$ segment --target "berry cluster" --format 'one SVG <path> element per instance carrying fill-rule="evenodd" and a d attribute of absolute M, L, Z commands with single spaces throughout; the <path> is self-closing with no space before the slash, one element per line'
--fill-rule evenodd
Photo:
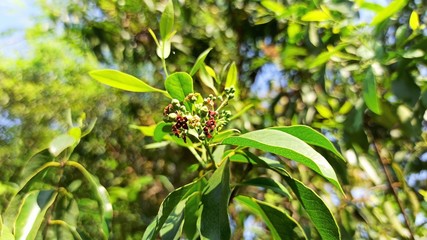
<path fill-rule="evenodd" d="M 231 115 L 230 111 L 220 110 L 227 105 L 228 101 L 234 97 L 234 89 L 226 89 L 224 96 L 217 97 L 210 95 L 206 98 L 203 99 L 200 94 L 194 93 L 189 94 L 184 100 L 183 102 L 174 99 L 165 107 L 163 113 L 165 123 L 166 122 L 172 123 L 172 133 L 177 137 L 182 138 L 186 142 L 189 135 L 203 141 L 213 138 L 214 134 L 225 126 L 230 119 Z M 217 103 L 219 103 L 219 107 L 217 107 Z"/>
<path fill-rule="evenodd" d="M 181 135 L 185 142 L 186 141 L 186 137 L 185 133 L 181 134 L 182 131 L 188 130 L 188 128 L 187 121 L 188 121 L 187 117 L 184 116 L 184 117 L 178 115 L 176 119 L 176 123 L 172 126 L 172 130 L 175 136 L 180 137 Z"/>
<path fill-rule="evenodd" d="M 204 128 L 203 126 L 203 131 L 206 137 L 208 138 L 212 138 L 212 134 L 211 133 L 215 130 L 216 124 L 215 116 L 217 115 L 217 112 L 213 111 L 209 111 L 208 115 L 210 120 L 206 121 Z"/>

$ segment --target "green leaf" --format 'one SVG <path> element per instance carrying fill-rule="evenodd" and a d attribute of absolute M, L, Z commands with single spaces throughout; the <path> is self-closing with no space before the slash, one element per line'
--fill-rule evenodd
<path fill-rule="evenodd" d="M 199 78 L 202 84 L 211 90 L 216 95 L 218 95 L 218 92 L 216 88 L 215 89 L 214 81 L 213 77 L 208 73 L 206 65 L 202 63 L 200 69 L 199 74 Z"/>
<path fill-rule="evenodd" d="M 225 88 L 227 88 L 234 87 L 235 91 L 235 95 L 237 98 L 239 90 L 238 87 L 238 73 L 237 68 L 235 62 L 232 62 L 232 63 L 229 68 L 226 79 Z"/>
<path fill-rule="evenodd" d="M 65 165 L 76 168 L 79 170 L 88 182 L 91 189 L 91 192 L 95 197 L 99 207 L 100 213 L 102 220 L 102 224 L 101 229 L 104 235 L 104 239 L 108 239 L 111 231 L 111 227 L 113 215 L 113 209 L 107 190 L 99 183 L 98 179 L 89 172 L 80 164 L 74 161 L 67 161 Z"/>
<path fill-rule="evenodd" d="M 426 56 L 425 55 L 424 51 L 420 49 L 409 49 L 411 50 L 406 50 L 402 56 L 402 57 L 410 59 L 414 58 L 418 58 Z"/>
<path fill-rule="evenodd" d="M 77 127 L 75 127 L 71 128 L 68 132 L 68 135 L 74 137 L 77 142 L 80 141 L 80 140 L 82 136 L 81 128 Z"/>
<path fill-rule="evenodd" d="M 144 145 L 144 149 L 153 149 L 162 148 L 170 144 L 170 142 L 168 141 L 164 141 L 160 142 L 157 142 L 149 144 Z"/>
<path fill-rule="evenodd" d="M 163 94 L 168 97 L 170 96 L 163 90 L 155 88 L 149 85 L 145 82 L 135 77 L 117 70 L 107 69 L 101 70 L 96 70 L 89 72 L 89 75 L 96 80 L 102 83 L 112 87 L 132 92 L 158 92 Z"/>
<path fill-rule="evenodd" d="M 220 164 L 223 159 L 224 154 L 226 145 L 218 145 L 215 149 L 212 154 L 212 156 L 214 160 L 215 164 Z"/>
<path fill-rule="evenodd" d="M 161 205 L 157 216 L 154 220 L 149 226 L 146 230 L 144 234 L 142 239 L 156 239 L 158 233 L 165 223 L 168 218 L 170 214 L 172 214 L 176 206 L 183 200 L 188 197 L 194 192 L 198 190 L 202 181 L 199 180 L 183 186 L 170 193 L 164 200 Z"/>
<path fill-rule="evenodd" d="M 161 141 L 165 135 L 166 135 L 171 132 L 171 123 L 166 123 L 162 121 L 156 125 L 155 131 L 154 129 L 153 139 L 156 141 Z"/>
<path fill-rule="evenodd" d="M 297 23 L 289 23 L 287 30 L 287 32 L 289 39 L 292 43 L 295 43 L 297 41 L 296 38 L 302 31 L 301 30 L 301 25 Z"/>
<path fill-rule="evenodd" d="M 22 171 L 21 175 L 23 180 L 24 181 L 20 182 L 20 186 L 22 187 L 28 183 L 31 179 L 33 177 L 38 174 L 46 168 L 53 166 L 60 166 L 60 162 L 55 162 L 55 157 L 50 153 L 49 149 L 44 149 L 32 155 L 29 159 L 22 170 Z"/>
<path fill-rule="evenodd" d="M 200 68 L 203 65 L 204 61 L 209 53 L 212 49 L 213 48 L 209 48 L 199 55 L 195 63 L 190 72 L 190 75 L 193 76 Z"/>
<path fill-rule="evenodd" d="M 61 167 L 61 163 L 57 162 L 50 161 L 35 169 L 30 173 L 30 171 L 28 177 L 26 176 L 25 180 L 21 183 L 22 188 L 19 190 L 18 194 L 24 192 L 29 190 L 27 189 L 31 189 L 32 185 L 36 183 L 37 182 L 43 181 L 42 179 L 45 175 L 47 171 L 49 171 L 51 167 L 57 168 Z"/>
<path fill-rule="evenodd" d="M 78 232 L 76 227 L 71 225 L 68 223 L 64 221 L 60 220 L 54 220 L 55 222 L 69 231 L 72 235 L 70 235 L 71 238 L 71 236 L 78 240 L 82 240 L 82 237 L 81 237 L 79 232 Z"/>
<path fill-rule="evenodd" d="M 0 239 L 3 240 L 15 240 L 14 234 L 13 236 L 11 229 L 8 226 L 4 225 L 0 214 Z"/>
<path fill-rule="evenodd" d="M 262 2 L 261 0 L 261 5 L 265 7 L 267 9 L 273 12 L 276 16 L 280 16 L 284 14 L 286 11 L 286 10 L 285 6 L 281 3 L 276 2 L 271 0 L 263 0 Z"/>
<path fill-rule="evenodd" d="M 315 104 L 315 107 L 317 111 L 323 118 L 329 119 L 333 117 L 334 117 L 334 116 L 331 110 L 327 107 L 321 104 Z"/>
<path fill-rule="evenodd" d="M 337 239 L 341 239 L 341 234 L 339 230 L 338 225 L 333 215 L 327 206 L 319 196 L 313 190 L 306 186 L 301 182 L 291 177 L 291 176 L 285 169 L 284 165 L 279 162 L 279 161 L 257 156 L 249 152 L 245 152 L 244 154 L 237 154 L 231 157 L 231 161 L 245 162 L 243 161 L 250 162 L 257 166 L 268 168 L 280 174 L 294 193 L 309 216 L 320 235 L 322 239 L 332 240 Z"/>
<path fill-rule="evenodd" d="M 186 199 L 178 203 L 174 209 L 170 214 L 166 220 L 161 230 L 160 231 L 160 235 L 162 239 L 169 239 L 178 240 L 181 235 L 184 222 L 184 211 L 186 203 Z"/>
<path fill-rule="evenodd" d="M 411 235 L 409 231 L 403 226 L 401 221 L 398 216 L 400 215 L 395 211 L 395 207 L 393 203 L 389 201 L 385 201 L 383 206 L 384 208 L 385 217 L 389 220 L 390 224 L 393 228 L 393 229 L 397 231 L 402 238 L 403 239 L 411 239 Z"/>
<path fill-rule="evenodd" d="M 230 239 L 231 233 L 228 215 L 228 203 L 230 195 L 230 188 L 229 184 L 230 178 L 229 160 L 225 160 L 219 168 L 214 172 L 209 180 L 207 185 L 203 191 L 202 196 L 201 228 L 200 228 L 202 239 Z"/>
<path fill-rule="evenodd" d="M 141 131 L 143 135 L 148 136 L 154 136 L 155 128 L 156 130 L 157 125 L 144 126 L 130 125 L 130 128 L 136 129 Z"/>
<path fill-rule="evenodd" d="M 97 187 L 96 191 L 98 204 L 100 205 L 102 221 L 102 228 L 104 235 L 106 239 L 109 239 L 109 233 L 111 232 L 113 213 L 113 209 L 112 204 L 110 201 L 109 195 L 107 190 L 101 185 L 97 179 L 93 179 L 93 183 L 92 184 L 96 183 Z"/>
<path fill-rule="evenodd" d="M 329 61 L 331 57 L 335 54 L 335 52 L 331 52 L 327 51 L 328 52 L 323 52 L 319 54 L 316 58 L 309 62 L 308 66 L 310 69 L 321 65 Z"/>
<path fill-rule="evenodd" d="M 419 17 L 417 13 L 415 12 L 417 11 L 412 11 L 411 16 L 410 14 L 409 25 L 412 30 L 414 30 L 418 29 L 420 25 L 419 21 Z"/>
<path fill-rule="evenodd" d="M 341 44 L 336 47 L 328 47 L 328 51 L 320 53 L 317 57 L 312 60 L 309 57 L 307 62 L 309 69 L 314 68 L 319 66 L 327 62 L 335 55 L 340 52 L 340 50 L 344 48 L 347 44 Z"/>
<path fill-rule="evenodd" d="M 67 148 L 72 146 L 77 142 L 75 137 L 74 139 L 74 137 L 67 134 L 63 134 L 56 137 L 50 142 L 49 146 L 49 150 L 52 155 L 56 157 L 57 156 L 63 151 Z"/>
<path fill-rule="evenodd" d="M 341 234 L 337 223 L 333 215 L 329 209 L 320 197 L 313 190 L 306 186 L 301 182 L 291 177 L 287 173 L 285 174 L 282 172 L 281 174 L 294 193 L 297 197 L 311 219 L 314 225 L 318 231 L 322 239 L 327 240 L 337 240 L 341 239 Z"/>
<path fill-rule="evenodd" d="M 277 240 L 281 239 L 288 240 L 297 239 L 298 235 L 293 231 L 297 226 L 302 236 L 303 235 L 306 240 L 307 238 L 305 235 L 304 231 L 297 221 L 290 216 L 284 211 L 274 206 L 262 201 L 260 201 L 250 197 L 240 195 L 234 198 L 237 202 L 246 207 L 252 212 L 261 218 L 265 223 L 271 232 L 272 238 Z"/>
<path fill-rule="evenodd" d="M 95 126 L 97 120 L 96 116 L 95 118 L 93 118 L 85 129 L 81 134 L 81 138 L 85 137 L 87 135 L 92 131 Z"/>
<path fill-rule="evenodd" d="M 215 79 L 216 81 L 217 82 L 218 82 L 216 74 L 214 70 L 214 69 L 207 65 L 205 65 L 205 69 L 209 75 Z"/>
<path fill-rule="evenodd" d="M 236 135 L 240 133 L 240 131 L 236 129 L 230 129 L 226 130 L 219 132 L 216 134 L 215 135 L 211 141 L 213 142 L 211 143 L 219 143 L 223 141 L 224 139 L 234 135 Z"/>
<path fill-rule="evenodd" d="M 162 40 L 166 40 L 167 39 L 169 34 L 172 33 L 174 25 L 174 12 L 173 1 L 171 0 L 169 0 L 162 14 L 160 21 L 160 33 Z"/>
<path fill-rule="evenodd" d="M 407 26 L 408 25 L 400 25 L 397 29 L 395 33 L 396 45 L 396 46 L 400 48 L 397 49 L 405 49 L 403 47 L 408 40 L 408 36 L 410 31 Z"/>
<path fill-rule="evenodd" d="M 289 126 L 275 127 L 271 128 L 273 129 L 285 132 L 294 136 L 311 145 L 320 147 L 324 149 L 328 150 L 333 153 L 345 162 L 346 160 L 341 154 L 327 138 L 322 134 L 312 128 L 308 126 L 302 125 L 295 125 L 293 126 Z"/>
<path fill-rule="evenodd" d="M 239 117 L 253 107 L 254 107 L 254 104 L 250 104 L 248 105 L 247 105 L 239 110 L 237 113 L 233 114 L 233 116 L 229 119 L 232 120 L 237 119 Z"/>
<path fill-rule="evenodd" d="M 167 59 L 169 56 L 171 52 L 171 43 L 170 39 L 165 39 L 167 40 L 161 41 L 160 40 L 159 45 L 156 49 L 156 53 L 159 58 L 163 59 Z"/>
<path fill-rule="evenodd" d="M 24 198 L 18 215 L 16 219 L 15 226 L 15 235 L 16 239 L 24 239 L 28 240 L 35 239 L 38 231 L 45 216 L 46 212 L 53 203 L 58 193 L 52 190 L 44 190 L 40 191 L 33 191 L 28 193 Z"/>
<path fill-rule="evenodd" d="M 308 35 L 310 43 L 314 46 L 317 47 L 319 46 L 319 41 L 320 43 L 319 36 L 317 31 L 317 27 L 315 23 L 310 23 L 309 26 Z"/>
<path fill-rule="evenodd" d="M 332 20 L 332 17 L 327 13 L 321 10 L 312 10 L 304 15 L 301 19 L 303 21 L 307 21 L 311 22 L 316 21 L 325 21 Z"/>
<path fill-rule="evenodd" d="M 407 0 L 394 0 L 394 1 L 390 3 L 390 5 L 383 9 L 379 12 L 377 14 L 374 18 L 371 23 L 371 25 L 377 25 L 387 19 L 388 19 L 401 10 L 406 6 L 407 2 Z"/>
<path fill-rule="evenodd" d="M 167 91 L 170 95 L 171 97 L 180 101 L 183 101 L 186 96 L 191 93 L 193 93 L 193 81 L 192 77 L 188 74 L 184 72 L 178 72 L 172 74 L 168 76 L 165 82 L 165 87 Z"/>
<path fill-rule="evenodd" d="M 251 147 L 276 154 L 294 160 L 303 164 L 310 168 L 325 178 L 342 191 L 341 187 L 337 179 L 337 177 L 333 169 L 326 159 L 305 142 L 298 138 L 284 132 L 271 129 L 260 130 L 254 131 L 238 136 L 229 137 L 223 141 L 223 144 L 230 144 L 245 147 Z"/>
<path fill-rule="evenodd" d="M 157 48 L 161 47 L 160 46 L 160 44 L 156 36 L 156 35 L 151 28 L 148 28 L 148 31 L 154 40 L 156 44 Z"/>
<path fill-rule="evenodd" d="M 11 230 L 14 229 L 16 220 L 21 210 L 24 199 L 28 193 L 28 191 L 32 188 L 34 184 L 42 182 L 41 178 L 52 168 L 50 167 L 55 167 L 59 168 L 61 164 L 58 162 L 49 162 L 31 172 L 30 174 L 23 182 L 21 189 L 13 196 L 3 214 L 3 227 Z"/>
<path fill-rule="evenodd" d="M 376 13 L 380 12 L 380 11 L 385 8 L 383 7 L 379 4 L 377 3 L 373 3 L 365 1 L 359 1 L 358 4 L 360 4 L 360 8 L 361 8 L 365 9 L 370 10 Z"/>
<path fill-rule="evenodd" d="M 271 178 L 259 177 L 260 178 L 256 178 L 250 179 L 242 183 L 242 185 L 249 185 L 261 187 L 272 190 L 273 191 L 285 197 L 290 198 L 291 198 L 291 196 L 288 190 L 279 182 Z"/>
<path fill-rule="evenodd" d="M 376 80 L 371 68 L 370 67 L 367 71 L 366 76 L 363 82 L 363 97 L 366 104 L 371 111 L 379 115 L 382 113 L 381 108 L 377 93 L 377 87 Z"/>
<path fill-rule="evenodd" d="M 200 209 L 199 207 L 201 199 L 201 195 L 200 192 L 195 192 L 198 193 L 193 195 L 187 200 L 184 212 L 185 218 L 183 229 L 183 230 L 185 234 L 188 239 L 195 239 L 199 236 L 199 232 L 197 226 L 197 222 L 199 218 L 200 214 Z"/>

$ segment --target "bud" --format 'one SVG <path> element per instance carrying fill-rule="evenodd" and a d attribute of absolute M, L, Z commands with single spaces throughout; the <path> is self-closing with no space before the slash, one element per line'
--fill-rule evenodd
<path fill-rule="evenodd" d="M 180 104 L 179 100 L 175 99 L 172 99 L 171 104 L 174 106 L 180 106 Z"/>
<path fill-rule="evenodd" d="M 195 103 L 197 101 L 198 97 L 196 97 L 200 94 L 196 93 L 191 93 L 187 95 L 185 99 L 185 101 L 190 101 L 188 102 Z"/>
<path fill-rule="evenodd" d="M 171 113 L 168 115 L 168 119 L 171 121 L 175 121 L 177 117 L 177 114 L 175 113 Z"/>
<path fill-rule="evenodd" d="M 225 118 L 227 119 L 231 117 L 231 112 L 227 110 L 225 110 L 221 112 L 221 115 Z"/>
<path fill-rule="evenodd" d="M 204 116 L 209 112 L 209 110 L 207 106 L 204 106 L 200 108 L 201 115 Z"/>

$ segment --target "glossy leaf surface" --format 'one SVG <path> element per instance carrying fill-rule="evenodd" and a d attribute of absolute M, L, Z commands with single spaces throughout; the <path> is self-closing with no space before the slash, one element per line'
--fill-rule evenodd
<path fill-rule="evenodd" d="M 363 97 L 365 101 L 366 104 L 371 111 L 377 114 L 381 114 L 381 108 L 377 93 L 377 86 L 375 77 L 371 70 L 369 69 L 366 74 L 366 76 L 363 83 Z"/>
<path fill-rule="evenodd" d="M 236 64 L 234 61 L 230 66 L 228 71 L 226 79 L 225 88 L 227 88 L 234 87 L 235 91 L 235 95 L 237 96 L 239 95 L 239 91 L 238 80 L 239 77 L 237 69 Z"/>
<path fill-rule="evenodd" d="M 251 147 L 276 154 L 293 160 L 302 163 L 327 179 L 339 189 L 341 190 L 341 187 L 337 179 L 337 177 L 333 169 L 326 159 L 306 143 L 300 139 L 284 132 L 271 129 L 264 129 L 247 133 L 237 136 L 230 137 L 224 140 L 222 144 L 230 144 L 245 147 Z"/>
<path fill-rule="evenodd" d="M 242 183 L 242 185 L 248 185 L 260 187 L 264 188 L 269 189 L 285 197 L 286 197 L 290 198 L 291 196 L 288 190 L 279 182 L 271 178 L 259 177 L 260 178 L 256 178 L 250 179 Z"/>
<path fill-rule="evenodd" d="M 165 82 L 165 88 L 172 98 L 177 99 L 182 102 L 186 96 L 190 93 L 193 93 L 193 81 L 192 77 L 188 74 L 184 72 L 178 72 L 172 74 L 168 76 Z"/>
<path fill-rule="evenodd" d="M 169 194 L 162 203 L 158 214 L 154 221 L 149 225 L 143 236 L 143 239 L 155 239 L 168 218 L 173 212 L 176 206 L 183 200 L 196 190 L 198 185 L 201 181 L 196 181 L 191 183 L 177 189 Z"/>
<path fill-rule="evenodd" d="M 410 14 L 409 25 L 412 30 L 414 30 L 418 29 L 420 25 L 419 18 L 419 17 L 416 11 L 412 11 L 411 16 Z"/>
<path fill-rule="evenodd" d="M 303 21 L 323 21 L 332 20 L 331 16 L 324 12 L 325 11 L 319 10 L 312 10 L 304 15 L 301 19 Z"/>
<path fill-rule="evenodd" d="M 50 190 L 43 190 L 41 191 L 34 191 L 30 192 L 24 197 L 22 205 L 19 213 L 16 219 L 15 228 L 15 238 L 21 240 L 27 240 L 35 239 L 41 224 L 44 219 L 46 212 L 53 203 L 57 195 L 57 192 Z"/>
<path fill-rule="evenodd" d="M 262 201 L 249 197 L 240 195 L 234 199 L 241 204 L 246 207 L 252 212 L 261 218 L 265 223 L 269 229 L 273 238 L 278 240 L 280 239 L 289 240 L 296 239 L 297 235 L 295 234 L 294 230 L 297 226 L 302 235 L 307 239 L 302 228 L 297 222 L 297 221 L 284 211 L 272 205 Z"/>
<path fill-rule="evenodd" d="M 201 53 L 198 57 L 195 63 L 190 72 L 191 77 L 192 76 L 199 70 L 201 66 L 203 66 L 204 61 L 209 53 L 212 49 L 213 48 L 208 48 L 208 49 Z"/>
<path fill-rule="evenodd" d="M 90 72 L 89 75 L 96 80 L 102 83 L 112 87 L 128 91 L 135 92 L 158 92 L 167 95 L 165 91 L 160 89 L 155 88 L 149 85 L 145 82 L 131 75 L 124 73 L 120 71 L 109 69 L 102 70 L 95 70 Z"/>
<path fill-rule="evenodd" d="M 387 7 L 378 12 L 376 16 L 374 18 L 371 23 L 371 25 L 377 25 L 382 22 L 386 20 L 391 17 L 403 8 L 404 8 L 408 1 L 406 0 L 394 0 L 394 1 L 390 3 Z"/>
<path fill-rule="evenodd" d="M 322 134 L 310 127 L 305 125 L 294 125 L 292 126 L 287 126 L 275 127 L 271 128 L 273 129 L 285 132 L 294 136 L 311 145 L 320 147 L 322 148 L 330 151 L 344 161 L 345 161 L 344 157 L 342 155 L 328 139 Z"/>
<path fill-rule="evenodd" d="M 74 167 L 78 169 L 83 175 L 88 182 L 91 189 L 91 193 L 95 198 L 98 203 L 99 209 L 101 216 L 102 221 L 101 226 L 101 230 L 104 235 L 105 239 L 108 239 L 110 235 L 113 215 L 113 208 L 107 190 L 100 184 L 98 179 L 89 172 L 80 164 L 76 162 L 72 161 L 67 161 L 66 165 Z"/>
<path fill-rule="evenodd" d="M 228 215 L 228 203 L 230 195 L 230 188 L 229 184 L 230 178 L 230 173 L 229 162 L 227 159 L 212 175 L 203 191 L 201 201 L 202 203 L 201 224 L 200 228 L 202 239 L 230 239 L 231 233 L 230 225 Z"/>
<path fill-rule="evenodd" d="M 52 155 L 56 157 L 57 156 L 63 151 L 67 148 L 72 146 L 77 142 L 75 138 L 67 134 L 63 134 L 58 136 L 52 140 L 49 146 L 49 150 Z"/>
<path fill-rule="evenodd" d="M 167 39 L 169 34 L 171 34 L 173 30 L 174 24 L 174 12 L 173 1 L 171 0 L 169 0 L 162 14 L 160 21 L 160 34 L 163 41 Z"/>
<path fill-rule="evenodd" d="M 281 174 L 299 200 L 304 208 L 311 219 L 314 225 L 318 231 L 322 239 L 329 240 L 337 240 L 341 239 L 341 234 L 337 223 L 333 215 L 321 198 L 317 195 L 315 191 L 308 187 L 298 180 L 284 174 Z"/>
<path fill-rule="evenodd" d="M 231 157 L 231 160 L 240 162 L 245 161 L 249 161 L 257 166 L 271 169 L 281 175 L 297 198 L 309 216 L 323 240 L 324 239 L 332 240 L 341 239 L 341 234 L 337 223 L 332 213 L 322 199 L 310 188 L 305 185 L 300 181 L 291 177 L 291 175 L 285 170 L 285 166 L 278 161 L 262 157 L 258 157 L 248 152 L 244 154 L 238 154 Z"/>

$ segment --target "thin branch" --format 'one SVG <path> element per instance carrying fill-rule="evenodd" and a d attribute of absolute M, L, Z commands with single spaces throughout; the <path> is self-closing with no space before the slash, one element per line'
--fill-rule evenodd
<path fill-rule="evenodd" d="M 415 239 L 414 234 L 410 226 L 409 218 L 408 217 L 405 211 L 403 204 L 400 200 L 398 196 L 398 192 L 394 186 L 391 174 L 389 170 L 386 165 L 389 165 L 389 161 L 384 157 L 381 154 L 381 145 L 377 140 L 372 133 L 372 132 L 369 127 L 365 127 L 368 138 L 372 141 L 376 155 L 385 174 L 387 182 L 389 187 L 392 191 L 392 194 L 395 200 L 398 205 L 401 212 L 404 218 L 405 225 L 408 230 L 410 235 L 410 239 L 413 240 Z"/>
<path fill-rule="evenodd" d="M 215 160 L 212 154 L 211 149 L 207 141 L 203 141 L 203 145 L 207 153 L 208 157 L 212 163 L 216 166 L 215 161 Z"/>

